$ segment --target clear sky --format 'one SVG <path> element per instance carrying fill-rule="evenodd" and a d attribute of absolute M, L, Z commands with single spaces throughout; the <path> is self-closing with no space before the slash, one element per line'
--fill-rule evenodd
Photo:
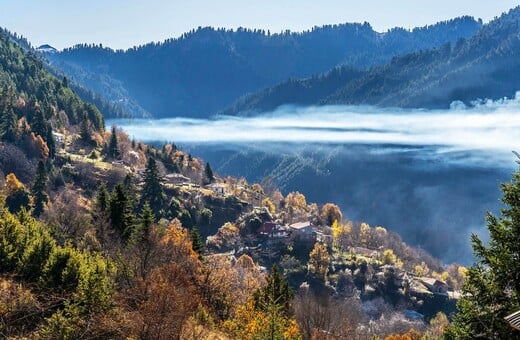
<path fill-rule="evenodd" d="M 425 25 L 463 15 L 471 15 L 487 22 L 503 12 L 520 4 L 520 0 L 330 0 L 226 0 L 222 1 L 208 0 L 148 0 L 144 1 L 128 0 L 0 0 L 0 26 L 25 36 L 36 46 L 48 43 L 59 49 L 79 43 L 98 43 L 115 48 L 125 48 L 152 41 L 161 41 L 167 38 L 177 37 L 183 33 L 199 26 L 208 26 L 232 28 L 240 27 L 268 29 L 275 33 L 287 29 L 299 31 L 326 24 L 367 21 L 378 31 L 383 31 L 396 26 L 411 28 Z"/>

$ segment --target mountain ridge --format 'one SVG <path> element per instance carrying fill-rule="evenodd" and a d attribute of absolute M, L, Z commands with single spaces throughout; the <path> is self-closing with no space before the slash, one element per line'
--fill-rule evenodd
<path fill-rule="evenodd" d="M 462 17 L 409 31 L 399 27 L 382 34 L 374 31 L 368 23 L 332 25 L 317 27 L 301 33 L 283 32 L 275 35 L 261 30 L 251 30 L 240 28 L 235 31 L 205 27 L 191 31 L 176 39 L 169 39 L 161 43 L 151 43 L 126 50 L 114 50 L 98 45 L 78 45 L 47 57 L 53 67 L 60 69 L 72 79 L 112 101 L 130 98 L 156 118 L 178 116 L 207 117 L 225 108 L 243 95 L 291 78 L 306 77 L 329 70 L 339 65 L 348 65 L 354 68 L 363 69 L 385 63 L 396 55 L 440 45 L 471 36 L 482 26 L 482 22 L 469 17 Z"/>
<path fill-rule="evenodd" d="M 320 98 L 316 98 L 323 86 L 337 81 L 333 76 L 342 70 L 333 71 L 305 79 L 287 81 L 243 97 L 220 113 L 227 114 L 249 114 L 264 111 L 270 111 L 283 104 L 310 105 L 374 105 L 383 107 L 426 108 L 448 108 L 453 101 L 461 101 L 468 105 L 479 99 L 497 99 L 505 97 L 512 98 L 520 87 L 520 80 L 514 76 L 520 68 L 517 60 L 520 43 L 519 36 L 520 6 L 485 25 L 472 38 L 457 41 L 454 45 L 448 44 L 428 50 L 423 50 L 400 56 L 394 57 L 389 63 L 375 67 L 352 77 L 343 79 L 344 83 L 332 88 L 330 92 L 322 94 Z M 283 90 L 305 87 L 306 96 L 314 97 L 315 101 L 284 95 Z"/>

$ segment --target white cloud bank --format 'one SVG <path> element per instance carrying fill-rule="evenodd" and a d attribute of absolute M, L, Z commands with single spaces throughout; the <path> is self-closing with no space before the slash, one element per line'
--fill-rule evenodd
<path fill-rule="evenodd" d="M 508 151 L 520 148 L 520 92 L 515 99 L 507 100 L 481 102 L 470 108 L 455 102 L 449 110 L 419 110 L 383 109 L 367 106 L 331 106 L 298 108 L 300 107 L 281 107 L 273 112 L 253 117 L 237 117 L 223 116 L 212 119 L 199 119 L 179 118 L 152 120 L 108 120 L 107 125 L 115 124 L 123 128 L 130 136 L 143 141 L 173 141 L 177 143 L 243 143 L 280 142 L 356 144 L 387 144 L 409 146 L 429 145 L 454 150 Z"/>

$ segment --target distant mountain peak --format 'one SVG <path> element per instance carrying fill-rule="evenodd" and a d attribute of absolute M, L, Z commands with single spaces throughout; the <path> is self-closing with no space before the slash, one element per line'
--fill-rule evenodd
<path fill-rule="evenodd" d="M 56 53 L 57 51 L 57 49 L 52 46 L 48 44 L 44 44 L 36 48 L 37 51 L 44 53 Z"/>

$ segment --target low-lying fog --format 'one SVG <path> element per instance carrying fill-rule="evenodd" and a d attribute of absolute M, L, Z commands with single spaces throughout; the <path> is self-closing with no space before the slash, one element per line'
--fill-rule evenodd
<path fill-rule="evenodd" d="M 222 175 L 244 176 L 250 181 L 259 181 L 268 176 L 274 179 L 285 194 L 289 191 L 298 190 L 304 193 L 308 200 L 320 203 L 335 202 L 341 206 L 345 216 L 353 220 L 366 221 L 373 225 L 382 225 L 400 233 L 405 241 L 424 248 L 447 262 L 461 262 L 468 265 L 472 262 L 469 240 L 470 233 L 485 235 L 485 212 L 489 210 L 496 212 L 499 208 L 499 182 L 508 181 L 516 165 L 511 150 L 520 149 L 520 97 L 510 100 L 481 102 L 471 109 L 455 102 L 450 110 L 441 111 L 382 109 L 367 107 L 336 106 L 303 108 L 282 107 L 274 112 L 247 118 L 225 116 L 207 120 L 180 118 L 156 120 L 111 120 L 106 125 L 116 124 L 137 140 L 152 142 L 172 141 L 194 155 L 208 161 Z"/>

